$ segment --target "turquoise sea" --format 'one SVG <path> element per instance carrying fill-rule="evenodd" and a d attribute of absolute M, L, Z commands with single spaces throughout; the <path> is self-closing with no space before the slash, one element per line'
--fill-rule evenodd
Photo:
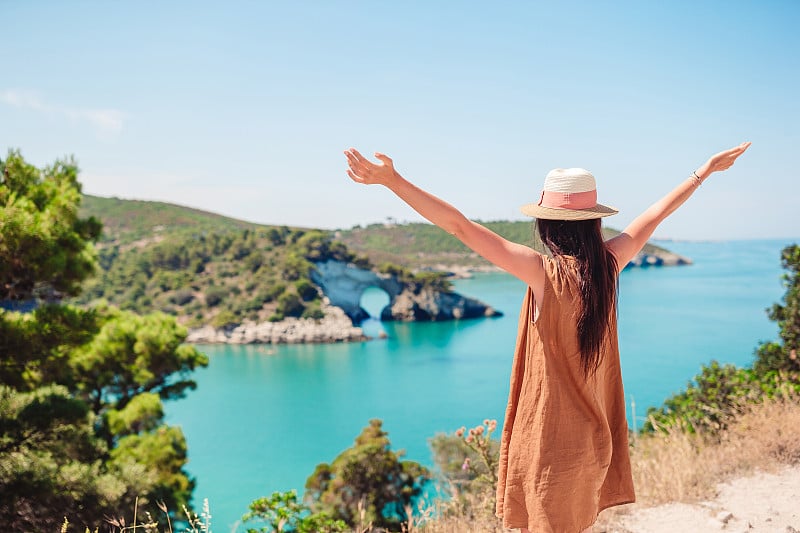
<path fill-rule="evenodd" d="M 507 274 L 482 274 L 454 284 L 457 291 L 483 300 L 505 313 L 505 317 L 445 323 L 391 324 L 370 323 L 365 326 L 375 332 L 383 328 L 389 338 L 354 344 L 287 346 L 200 346 L 210 356 L 210 366 L 195 373 L 198 387 L 184 399 L 167 403 L 167 422 L 182 427 L 188 441 L 190 474 L 196 478 L 195 504 L 209 498 L 214 532 L 245 531 L 236 523 L 254 498 L 294 488 L 302 495 L 305 480 L 319 462 L 330 462 L 352 442 L 371 418 L 381 418 L 395 449 L 404 449 L 409 458 L 431 465 L 427 439 L 436 434 L 479 424 L 486 418 L 503 419 L 519 309 L 525 287 Z M 648 406 L 658 406 L 670 394 L 678 391 L 711 359 L 748 366 L 758 342 L 777 338 L 777 327 L 766 318 L 765 309 L 782 297 L 780 250 L 792 240 L 719 242 L 669 242 L 660 244 L 695 261 L 691 266 L 625 270 L 620 279 L 620 344 L 629 422 L 639 426 Z M 374 313 L 387 297 L 377 291 L 365 294 L 365 308 Z"/>

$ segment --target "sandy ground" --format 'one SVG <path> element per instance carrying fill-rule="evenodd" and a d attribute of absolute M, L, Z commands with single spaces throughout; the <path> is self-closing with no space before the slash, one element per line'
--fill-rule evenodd
<path fill-rule="evenodd" d="M 644 508 L 633 505 L 612 512 L 607 516 L 603 516 L 594 528 L 594 533 L 705 533 L 709 532 L 758 533 L 800 533 L 800 465 L 792 467 L 787 467 L 775 473 L 759 473 L 718 485 L 718 496 L 713 500 L 695 504 L 671 503 L 649 508 Z"/>

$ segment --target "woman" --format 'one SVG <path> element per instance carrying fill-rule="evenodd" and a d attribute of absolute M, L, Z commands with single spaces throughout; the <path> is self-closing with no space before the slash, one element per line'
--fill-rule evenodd
<path fill-rule="evenodd" d="M 522 206 L 522 212 L 537 219 L 538 233 L 553 257 L 503 238 L 469 219 L 449 204 L 409 183 L 395 170 L 391 158 L 376 152 L 378 163 L 371 162 L 354 149 L 347 150 L 348 176 L 360 184 L 383 184 L 424 217 L 456 237 L 481 256 L 529 285 L 521 312 L 507 408 L 502 436 L 497 493 L 497 513 L 506 528 L 540 532 L 573 533 L 589 531 L 599 512 L 609 507 L 635 501 L 630 469 L 625 412 L 616 329 L 616 291 L 618 274 L 639 252 L 661 222 L 685 202 L 712 173 L 725 170 L 750 146 L 749 142 L 714 155 L 672 191 L 637 217 L 620 235 L 603 242 L 600 219 L 618 212 L 597 202 L 594 176 L 582 169 L 555 169 L 548 174 L 538 203 Z"/>

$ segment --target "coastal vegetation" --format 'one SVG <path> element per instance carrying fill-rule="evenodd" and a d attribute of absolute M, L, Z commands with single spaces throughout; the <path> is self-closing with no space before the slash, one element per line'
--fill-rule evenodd
<path fill-rule="evenodd" d="M 260 227 L 173 206 L 165 206 L 160 216 L 150 216 L 146 226 L 143 220 L 153 207 L 147 202 L 128 203 L 123 201 L 92 198 L 87 213 L 96 213 L 102 220 L 111 222 L 113 228 L 98 245 L 100 273 L 88 282 L 77 304 L 92 304 L 102 300 L 138 312 L 157 310 L 175 317 L 180 322 L 191 327 L 209 324 L 222 328 L 246 319 L 257 321 L 278 321 L 286 317 L 321 318 L 320 294 L 309 278 L 312 261 L 330 258 L 360 261 L 340 244 L 331 243 L 324 232 L 284 227 Z M 130 224 L 121 224 L 120 219 L 134 221 Z"/>
<path fill-rule="evenodd" d="M 770 320 L 776 322 L 779 328 L 779 341 L 761 343 L 755 351 L 755 358 L 751 367 L 745 368 L 713 361 L 707 366 L 703 366 L 700 373 L 689 383 L 684 391 L 668 398 L 660 408 L 651 408 L 644 430 L 651 431 L 679 426 L 706 434 L 716 434 L 724 430 L 750 404 L 777 397 L 794 397 L 800 394 L 800 360 L 797 355 L 800 344 L 800 245 L 785 246 L 781 254 L 781 262 L 784 269 L 783 282 L 786 289 L 782 302 L 776 303 L 767 311 Z"/>
<path fill-rule="evenodd" d="M 89 309 L 58 303 L 62 297 L 79 294 L 82 282 L 97 268 L 93 244 L 102 229 L 96 218 L 79 216 L 80 189 L 75 162 L 64 159 L 40 170 L 29 164 L 14 150 L 0 164 L 0 378 L 0 523 L 5 531 L 55 531 L 65 518 L 78 525 L 99 525 L 105 516 L 121 516 L 136 505 L 156 512 L 158 505 L 174 511 L 189 505 L 194 483 L 184 469 L 187 459 L 186 443 L 180 428 L 164 424 L 163 400 L 180 397 L 195 386 L 190 373 L 208 362 L 207 357 L 183 342 L 186 332 L 173 318 L 159 312 L 142 315 L 104 305 Z M 26 314 L 8 309 L 31 308 L 31 301 L 38 303 Z"/>
<path fill-rule="evenodd" d="M 435 272 L 414 273 L 410 269 L 388 262 L 373 264 L 365 255 L 352 252 L 328 231 L 252 224 L 192 209 L 154 202 L 131 201 L 84 196 L 83 216 L 101 221 L 105 229 L 97 246 L 99 271 L 95 277 L 87 281 L 81 294 L 74 302 L 81 305 L 91 305 L 104 301 L 135 312 L 159 311 L 175 317 L 178 322 L 189 327 L 207 325 L 223 328 L 249 320 L 255 322 L 280 321 L 287 317 L 322 318 L 321 292 L 309 276 L 315 262 L 330 260 L 348 262 L 360 267 L 394 275 L 403 283 L 412 283 L 446 292 L 451 288 L 444 274 Z"/>

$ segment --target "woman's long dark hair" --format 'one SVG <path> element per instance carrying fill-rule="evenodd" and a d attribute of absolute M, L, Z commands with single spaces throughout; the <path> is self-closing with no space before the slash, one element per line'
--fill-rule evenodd
<path fill-rule="evenodd" d="M 577 326 L 577 330 L 581 355 L 581 366 L 587 378 L 597 370 L 602 358 L 602 349 L 610 328 L 611 320 L 616 309 L 618 270 L 616 258 L 605 246 L 601 230 L 601 220 L 597 219 L 568 221 L 537 219 L 536 224 L 540 238 L 554 256 L 566 255 L 575 257 L 579 265 L 580 279 L 581 305 Z"/>

